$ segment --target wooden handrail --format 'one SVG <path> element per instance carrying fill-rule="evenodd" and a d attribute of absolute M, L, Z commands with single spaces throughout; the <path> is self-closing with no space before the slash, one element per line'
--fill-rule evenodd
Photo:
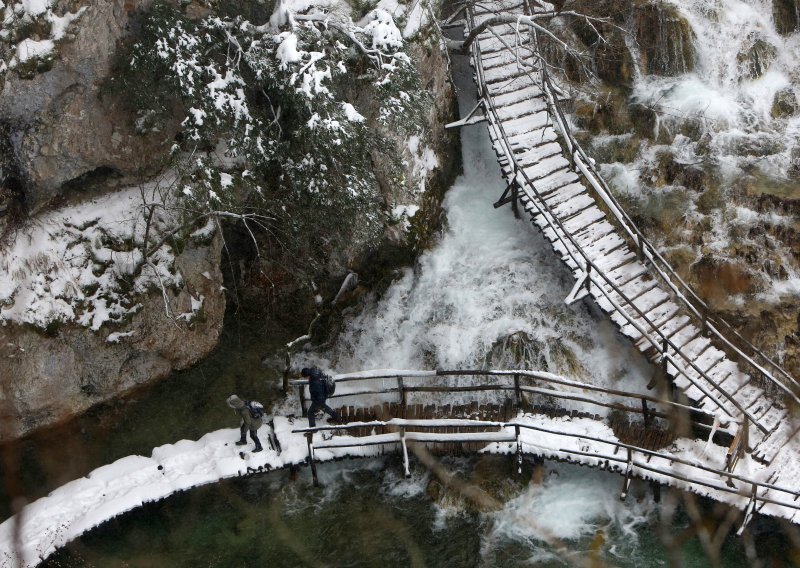
<path fill-rule="evenodd" d="M 614 454 L 608 455 L 564 448 L 553 450 L 561 453 L 587 457 L 602 461 L 613 461 L 619 463 L 629 463 L 634 467 L 692 484 L 700 485 L 736 495 L 751 496 L 750 492 L 743 494 L 737 489 L 724 484 L 719 485 L 702 479 L 697 479 L 669 470 L 656 468 L 649 462 L 653 457 L 663 459 L 687 467 L 715 474 L 721 478 L 734 479 L 757 489 L 772 490 L 797 498 L 800 493 L 787 488 L 764 482 L 754 480 L 745 476 L 683 459 L 677 456 L 624 443 L 619 440 L 556 430 L 514 421 L 506 422 L 471 420 L 413 420 L 394 419 L 387 421 L 358 422 L 344 425 L 294 429 L 293 433 L 302 434 L 309 438 L 315 432 L 373 427 L 397 428 L 398 439 L 387 438 L 382 434 L 361 438 L 341 439 L 330 445 L 322 445 L 321 450 L 326 447 L 337 448 L 392 444 L 407 443 L 413 442 L 405 428 L 410 427 L 425 427 L 433 430 L 457 427 L 488 427 L 513 428 L 518 441 L 520 428 L 571 438 L 587 440 L 608 445 L 615 448 Z M 784 502 L 756 494 L 756 500 L 784 507 L 800 510 L 800 502 Z M 499 432 L 486 432 L 486 437 L 482 441 L 479 437 L 480 432 L 469 437 L 470 442 L 486 443 L 495 442 Z M 442 435 L 441 442 L 428 438 L 423 442 L 431 443 L 448 443 L 448 437 L 454 438 L 465 434 L 444 431 L 431 433 Z M 648 463 L 643 463 L 633 460 L 633 453 L 638 453 L 648 457 Z M 518 455 L 523 451 L 522 446 L 526 444 L 523 440 L 516 451 Z M 617 450 L 624 450 L 625 457 L 616 456 Z M 368 438 L 382 437 L 374 442 Z"/>
<path fill-rule="evenodd" d="M 334 375 L 336 383 L 381 380 L 395 380 L 399 377 L 403 377 L 402 385 L 405 392 L 457 392 L 510 391 L 515 390 L 518 379 L 525 379 L 545 382 L 557 385 L 592 391 L 602 394 L 630 399 L 636 404 L 646 401 L 682 412 L 696 413 L 713 419 L 715 415 L 703 409 L 668 400 L 664 400 L 649 395 L 602 387 L 544 372 L 528 370 L 487 370 L 475 369 L 420 371 L 410 370 L 406 371 L 393 369 L 369 375 L 359 372 L 354 376 L 342 375 Z M 510 379 L 509 384 L 444 385 L 426 386 L 413 385 L 414 381 L 427 380 L 449 376 L 495 377 Z M 399 387 L 370 387 L 350 392 L 338 391 L 329 398 L 342 398 L 373 394 L 374 395 L 400 393 Z M 568 399 L 576 400 L 577 395 L 566 391 L 550 390 L 547 395 Z M 626 407 L 582 397 L 581 401 L 622 410 Z M 307 380 L 292 380 L 289 385 L 303 387 L 307 385 Z M 653 409 L 648 412 L 653 415 L 666 418 L 668 414 Z M 633 406 L 628 408 L 631 413 L 643 414 L 643 409 Z M 702 428 L 708 428 L 707 424 L 692 420 L 691 423 Z M 520 384 L 520 390 L 534 392 L 529 389 L 536 388 Z"/>
<path fill-rule="evenodd" d="M 616 219 L 632 238 L 633 246 L 641 256 L 646 256 L 651 262 L 659 276 L 690 311 L 694 315 L 705 322 L 711 309 L 699 296 L 680 276 L 644 235 L 615 197 L 603 177 L 597 170 L 592 159 L 588 156 L 573 134 L 556 97 L 552 97 L 553 84 L 547 69 L 546 63 L 542 61 L 541 68 L 542 82 L 553 102 L 553 109 L 559 121 L 559 127 L 569 148 L 571 159 L 580 158 L 580 162 L 584 175 L 610 209 Z M 705 327 L 766 379 L 799 403 L 800 399 L 797 394 L 776 379 L 765 369 L 759 365 L 739 347 L 735 345 L 724 335 L 711 325 Z M 784 369 L 736 331 L 724 318 L 712 315 L 711 320 L 719 323 L 786 379 L 796 389 L 800 390 L 800 383 Z M 534 29 L 531 33 L 533 43 L 538 46 L 535 55 L 541 59 L 538 36 Z M 682 288 L 692 299 L 686 298 L 678 288 Z M 603 188 L 597 188 L 592 181 L 600 184 Z M 677 281 L 678 285 L 674 284 L 673 279 Z"/>

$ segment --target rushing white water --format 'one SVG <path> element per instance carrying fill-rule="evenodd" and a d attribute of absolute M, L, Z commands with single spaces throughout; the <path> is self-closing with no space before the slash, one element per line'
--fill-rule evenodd
<path fill-rule="evenodd" d="M 770 176 L 785 176 L 800 132 L 800 116 L 785 118 L 772 116 L 773 103 L 779 91 L 785 90 L 800 100 L 800 78 L 797 63 L 800 58 L 800 33 L 783 37 L 775 31 L 771 0 L 671 0 L 692 29 L 695 56 L 695 72 L 675 77 L 645 76 L 637 80 L 632 99 L 660 109 L 663 124 L 678 123 L 688 117 L 701 118 L 703 128 L 712 134 L 711 151 L 723 160 L 722 171 L 732 176 L 740 173 L 735 165 L 752 162 Z M 752 50 L 758 51 L 759 73 L 752 73 Z M 769 154 L 770 160 L 741 160 L 751 154 L 757 159 Z M 736 158 L 724 168 L 727 155 Z"/>
<path fill-rule="evenodd" d="M 525 219 L 515 220 L 510 208 L 495 210 L 491 206 L 505 188 L 484 125 L 462 129 L 464 173 L 448 192 L 444 205 L 447 215 L 447 229 L 433 249 L 424 253 L 414 267 L 406 269 L 379 301 L 373 303 L 349 323 L 327 361 L 337 372 L 374 368 L 460 368 L 519 367 L 546 370 L 632 390 L 643 390 L 653 371 L 630 343 L 621 338 L 604 315 L 592 313 L 583 303 L 568 307 L 563 302 L 574 282 L 545 239 Z"/>

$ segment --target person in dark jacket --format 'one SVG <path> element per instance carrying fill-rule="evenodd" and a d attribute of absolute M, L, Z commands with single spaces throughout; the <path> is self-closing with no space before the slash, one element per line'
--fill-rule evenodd
<path fill-rule="evenodd" d="M 227 404 L 237 412 L 241 416 L 240 435 L 240 440 L 236 442 L 236 446 L 246 445 L 246 433 L 249 429 L 251 439 L 255 444 L 254 452 L 261 452 L 263 449 L 257 434 L 258 429 L 262 426 L 262 418 L 254 418 L 247 407 L 246 403 L 235 394 L 227 398 Z"/>
<path fill-rule="evenodd" d="M 312 403 L 308 411 L 309 427 L 315 427 L 316 423 L 316 414 L 319 410 L 323 410 L 330 415 L 333 422 L 339 422 L 339 418 L 336 412 L 326 404 L 327 393 L 323 379 L 323 373 L 317 368 L 303 368 L 300 376 L 308 378 L 309 390 Z"/>

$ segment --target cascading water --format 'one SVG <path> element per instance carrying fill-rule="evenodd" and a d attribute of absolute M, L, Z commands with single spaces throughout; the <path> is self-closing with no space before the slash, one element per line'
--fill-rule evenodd
<path fill-rule="evenodd" d="M 672 0 L 633 6 L 625 24 L 633 31 L 625 37 L 637 69 L 624 104 L 634 117 L 628 125 L 620 123 L 588 142 L 600 160 L 602 170 L 650 238 L 658 244 L 681 273 L 716 308 L 731 318 L 772 311 L 782 301 L 795 306 L 800 295 L 800 269 L 794 249 L 796 240 L 792 210 L 800 194 L 800 31 L 784 12 L 798 10 L 794 0 Z M 647 27 L 663 27 L 657 35 L 671 61 L 660 69 L 638 66 L 652 49 L 648 35 L 631 40 L 648 17 Z M 797 329 L 795 323 L 772 336 L 764 336 L 762 345 L 780 360 L 791 346 L 780 344 Z M 729 278 L 709 279 L 702 266 L 732 266 Z M 656 17 L 645 9 L 652 4 L 660 7 Z M 685 45 L 687 32 L 691 46 L 680 53 L 676 46 Z M 679 64 L 691 52 L 691 67 Z"/>
<path fill-rule="evenodd" d="M 581 303 L 568 308 L 563 302 L 574 282 L 545 239 L 525 219 L 515 220 L 510 208 L 494 211 L 492 205 L 505 188 L 484 125 L 462 129 L 464 173 L 449 191 L 444 204 L 448 221 L 441 239 L 432 250 L 425 252 L 414 267 L 406 269 L 380 300 L 374 302 L 348 324 L 334 349 L 320 359 L 338 372 L 375 368 L 423 369 L 434 368 L 528 368 L 556 372 L 598 384 L 642 391 L 653 371 L 630 343 L 620 338 L 610 322 Z M 462 99 L 475 90 L 470 84 L 462 87 Z M 462 112 L 469 112 L 469 100 L 462 101 Z"/>

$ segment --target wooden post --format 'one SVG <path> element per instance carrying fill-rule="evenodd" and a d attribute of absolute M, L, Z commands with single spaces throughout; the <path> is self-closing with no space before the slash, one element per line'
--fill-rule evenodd
<path fill-rule="evenodd" d="M 661 363 L 665 378 L 668 379 L 669 375 L 668 374 L 668 354 L 669 346 L 668 341 L 665 336 L 662 340 L 662 352 Z"/>
<path fill-rule="evenodd" d="M 645 262 L 645 258 L 644 254 L 642 237 L 641 234 L 637 234 L 637 256 L 639 261 L 643 263 Z"/>
<path fill-rule="evenodd" d="M 401 413 L 401 417 L 406 419 L 407 401 L 407 394 L 404 387 L 404 380 L 402 376 L 398 376 L 397 378 L 399 397 L 400 395 Z"/>
<path fill-rule="evenodd" d="M 626 448 L 627 452 L 627 464 L 625 476 L 623 481 L 623 485 L 622 490 L 620 496 L 620 501 L 625 501 L 629 490 L 631 480 L 632 472 L 632 452 L 630 448 Z"/>
<path fill-rule="evenodd" d="M 308 448 L 308 461 L 311 469 L 313 481 L 314 486 L 319 486 L 317 471 L 313 453 L 313 432 L 307 432 L 306 436 Z"/>
<path fill-rule="evenodd" d="M 403 455 L 404 473 L 406 478 L 410 478 L 411 476 L 409 465 L 409 460 L 406 442 L 405 439 L 405 427 L 401 425 L 400 430 L 400 438 Z"/>
<path fill-rule="evenodd" d="M 517 405 L 518 409 L 521 409 L 522 405 L 522 394 L 520 386 L 520 375 L 515 372 L 514 377 L 514 386 Z"/>
<path fill-rule="evenodd" d="M 642 398 L 641 400 L 643 412 L 643 417 L 644 421 L 645 429 L 649 428 L 651 419 L 647 403 L 645 398 Z"/>
<path fill-rule="evenodd" d="M 522 452 L 522 448 L 520 432 L 520 425 L 514 424 L 517 447 L 516 454 L 517 452 L 517 473 L 520 474 L 522 473 L 522 463 L 523 459 Z"/>
<path fill-rule="evenodd" d="M 587 260 L 586 267 L 586 276 L 585 285 L 587 293 L 591 293 L 591 275 L 592 265 Z"/>
<path fill-rule="evenodd" d="M 750 499 L 744 513 L 744 518 L 740 527 L 736 532 L 737 536 L 741 536 L 746 526 L 749 522 L 753 515 L 754 509 L 757 503 L 757 486 L 754 482 L 751 487 L 751 494 Z"/>
<path fill-rule="evenodd" d="M 516 170 L 514 173 L 514 178 L 512 182 L 512 210 L 515 218 L 519 220 L 520 216 L 518 205 L 518 199 L 519 185 L 516 179 Z"/>
<path fill-rule="evenodd" d="M 301 415 L 304 417 L 308 416 L 307 415 L 306 400 L 304 391 L 305 389 L 305 385 L 299 385 L 298 390 L 299 388 L 299 397 L 301 409 Z"/>

